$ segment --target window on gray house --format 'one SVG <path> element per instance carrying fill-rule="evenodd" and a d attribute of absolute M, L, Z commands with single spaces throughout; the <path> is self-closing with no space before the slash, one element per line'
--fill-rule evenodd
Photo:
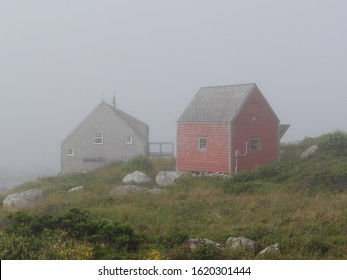
<path fill-rule="evenodd" d="M 258 138 L 251 138 L 250 143 L 250 151 L 260 151 L 260 139 Z"/>
<path fill-rule="evenodd" d="M 94 135 L 94 144 L 99 145 L 103 144 L 103 132 L 95 132 Z"/>
<path fill-rule="evenodd" d="M 125 140 L 127 145 L 128 144 L 130 144 L 128 145 L 133 144 L 133 140 L 132 136 L 127 136 Z"/>
<path fill-rule="evenodd" d="M 200 137 L 198 143 L 199 150 L 206 150 L 207 148 L 207 138 L 205 137 Z"/>
<path fill-rule="evenodd" d="M 72 157 L 75 155 L 74 148 L 68 148 L 67 151 L 67 156 Z"/>

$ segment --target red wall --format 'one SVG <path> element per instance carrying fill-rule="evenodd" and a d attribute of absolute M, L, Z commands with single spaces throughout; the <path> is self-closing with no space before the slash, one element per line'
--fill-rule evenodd
<path fill-rule="evenodd" d="M 238 172 L 251 169 L 269 163 L 278 161 L 279 157 L 279 146 L 278 129 L 279 123 L 277 118 L 273 114 L 267 105 L 263 97 L 259 94 L 258 90 L 255 90 L 247 101 L 242 110 L 234 121 L 232 127 L 232 150 L 233 174 L 236 162 L 235 157 L 235 150 L 239 150 L 241 154 L 245 153 L 245 141 L 248 141 L 248 154 L 244 157 L 239 157 L 238 162 Z M 250 151 L 250 138 L 260 138 L 260 151 Z"/>
<path fill-rule="evenodd" d="M 214 172 L 229 173 L 229 125 L 223 124 L 220 125 L 216 124 L 178 124 L 178 130 L 177 145 L 178 149 L 177 154 L 177 166 L 178 170 L 184 170 L 205 172 Z M 199 150 L 199 137 L 207 137 L 207 150 Z"/>

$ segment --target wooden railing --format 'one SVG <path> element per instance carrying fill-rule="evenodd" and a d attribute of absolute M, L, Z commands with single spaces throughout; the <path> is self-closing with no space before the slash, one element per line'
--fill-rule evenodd
<path fill-rule="evenodd" d="M 149 145 L 149 156 L 154 157 L 169 157 L 174 156 L 174 143 L 172 142 L 150 142 Z"/>

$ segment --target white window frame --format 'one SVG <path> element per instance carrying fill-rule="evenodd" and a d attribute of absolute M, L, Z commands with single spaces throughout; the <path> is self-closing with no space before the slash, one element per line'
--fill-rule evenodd
<path fill-rule="evenodd" d="M 198 140 L 198 149 L 203 151 L 206 150 L 207 150 L 207 137 L 199 137 Z"/>
<path fill-rule="evenodd" d="M 250 151 L 252 152 L 256 152 L 261 151 L 261 147 L 260 138 L 251 138 L 250 141 Z"/>
<path fill-rule="evenodd" d="M 133 144 L 133 137 L 131 136 L 126 136 L 125 138 L 125 142 L 128 146 L 129 145 Z"/>
<path fill-rule="evenodd" d="M 75 152 L 73 147 L 69 147 L 68 149 L 67 147 L 66 154 L 68 157 L 72 157 L 75 156 Z"/>
<path fill-rule="evenodd" d="M 94 135 L 94 144 L 97 145 L 103 145 L 104 143 L 104 133 L 102 132 L 95 132 Z"/>

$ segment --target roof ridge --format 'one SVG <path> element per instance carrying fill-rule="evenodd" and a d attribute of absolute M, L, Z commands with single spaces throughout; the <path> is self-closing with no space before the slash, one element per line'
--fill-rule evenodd
<path fill-rule="evenodd" d="M 143 139 L 146 141 L 146 138 L 144 134 L 144 128 L 145 126 L 147 130 L 148 128 L 148 124 L 126 113 L 114 106 L 105 102 L 106 105 L 116 114 L 135 132 Z"/>
<path fill-rule="evenodd" d="M 219 123 L 230 123 L 237 114 L 247 98 L 257 87 L 255 83 L 249 83 L 247 84 L 229 85 L 209 87 L 204 87 L 200 88 L 184 111 L 181 115 L 177 122 L 179 123 L 186 122 L 191 122 L 200 123 L 204 122 Z"/>
<path fill-rule="evenodd" d="M 230 87 L 244 86 L 248 85 L 246 86 L 256 86 L 256 83 L 244 83 L 242 84 L 237 84 L 227 85 L 211 86 L 205 86 L 200 88 L 200 89 L 209 88 L 215 88 Z"/>
<path fill-rule="evenodd" d="M 124 116 L 133 120 L 140 123 L 147 125 L 146 123 L 131 115 L 129 115 L 129 114 L 106 102 L 104 103 L 111 108 L 115 113 L 119 113 Z"/>

